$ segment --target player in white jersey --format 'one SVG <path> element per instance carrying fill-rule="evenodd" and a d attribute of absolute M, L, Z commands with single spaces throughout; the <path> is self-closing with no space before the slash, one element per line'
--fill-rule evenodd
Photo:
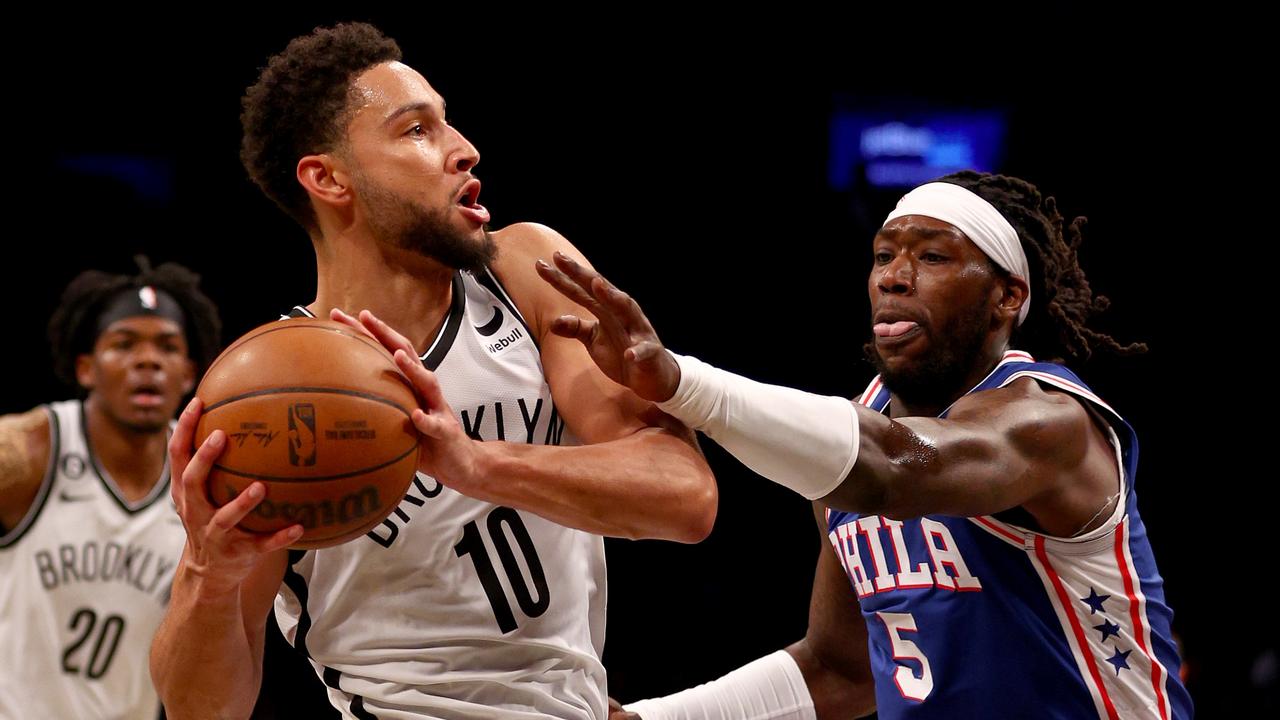
<path fill-rule="evenodd" d="M 87 270 L 70 283 L 50 324 L 50 338 L 59 375 L 83 391 L 84 399 L 53 403 L 0 419 L 0 611 L 0 718 L 111 718 L 149 720 L 158 716 L 159 704 L 145 663 L 151 639 L 162 618 L 185 535 L 169 496 L 169 473 L 165 449 L 174 414 L 182 398 L 193 387 L 197 363 L 205 366 L 216 352 L 219 323 L 216 309 L 198 289 L 198 277 L 174 263 L 151 269 L 145 262 L 136 277 Z"/>
<path fill-rule="evenodd" d="M 524 223 L 488 233 L 489 212 L 478 203 L 477 150 L 445 120 L 444 101 L 420 74 L 399 62 L 399 48 L 370 25 L 345 24 L 296 39 L 269 63 L 244 99 L 242 159 L 256 183 L 309 232 L 316 250 L 317 300 L 299 311 L 362 326 L 392 350 L 425 404 L 412 415 L 421 436 L 420 473 L 396 511 L 370 534 L 337 547 L 291 554 L 285 550 L 302 528 L 253 537 L 234 526 L 264 495 L 258 483 L 220 509 L 209 505 L 203 482 L 226 437 L 216 432 L 193 455 L 191 442 L 200 407 L 197 400 L 182 414 L 170 445 L 176 502 L 189 530 L 169 612 L 151 650 L 153 672 L 170 717 L 246 717 L 260 681 L 265 622 L 273 607 L 287 638 L 310 656 L 334 706 L 347 718 L 600 718 L 607 715 L 602 649 L 605 590 L 601 535 L 698 541 L 710 531 L 717 501 L 714 480 L 689 430 L 606 378 L 580 344 L 550 333 L 553 318 L 583 311 L 540 281 L 533 262 L 558 250 L 586 260 L 557 232 Z"/>

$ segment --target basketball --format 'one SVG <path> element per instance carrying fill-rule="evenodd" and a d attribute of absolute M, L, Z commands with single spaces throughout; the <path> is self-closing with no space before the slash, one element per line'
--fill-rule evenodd
<path fill-rule="evenodd" d="M 399 504 L 414 476 L 418 458 L 418 436 L 409 415 L 418 404 L 410 383 L 395 365 L 391 355 L 375 340 L 339 322 L 308 318 L 276 321 L 256 328 L 234 342 L 213 362 L 196 391 L 204 406 L 196 433 L 197 448 L 216 428 L 225 431 L 228 443 L 208 476 L 208 491 L 213 502 L 221 507 L 256 480 L 266 484 L 265 498 L 239 525 L 246 530 L 268 534 L 299 522 L 305 531 L 293 547 L 307 549 L 332 546 L 358 537 L 377 525 Z"/>

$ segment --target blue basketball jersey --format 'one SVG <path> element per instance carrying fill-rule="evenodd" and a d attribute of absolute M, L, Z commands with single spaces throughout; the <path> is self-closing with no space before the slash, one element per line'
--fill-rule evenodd
<path fill-rule="evenodd" d="M 991 516 L 970 517 L 926 516 L 904 521 L 827 509 L 829 539 L 857 595 L 867 625 L 879 716 L 885 720 L 900 718 L 1148 718 L 1178 720 L 1191 717 L 1191 701 L 1178 676 L 1180 662 L 1170 630 L 1171 617 L 1133 490 L 1139 452 L 1132 428 L 1064 366 L 1035 362 L 1028 354 L 1010 350 L 989 376 L 969 392 L 999 388 L 1025 376 L 1076 397 L 1107 420 L 1120 472 L 1121 503 L 1102 526 L 1076 538 L 1055 538 Z M 877 376 L 858 402 L 884 413 L 891 395 Z"/>

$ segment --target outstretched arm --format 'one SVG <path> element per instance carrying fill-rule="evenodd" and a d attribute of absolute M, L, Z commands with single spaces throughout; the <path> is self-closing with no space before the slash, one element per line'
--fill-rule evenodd
<path fill-rule="evenodd" d="M 954 405 L 947 419 L 913 417 L 895 420 L 843 400 L 756 382 L 665 351 L 639 305 L 592 270 L 564 255 L 555 255 L 554 266 L 539 264 L 539 274 L 560 292 L 588 306 L 599 319 L 565 315 L 553 324 L 552 331 L 579 340 L 606 374 L 712 438 L 761 475 L 836 508 L 901 518 L 933 513 L 967 516 L 994 513 L 1023 504 L 1051 534 L 1070 535 L 1084 530 L 1119 485 L 1114 452 L 1089 411 L 1072 397 L 1023 379 L 1003 388 L 967 395 Z"/>

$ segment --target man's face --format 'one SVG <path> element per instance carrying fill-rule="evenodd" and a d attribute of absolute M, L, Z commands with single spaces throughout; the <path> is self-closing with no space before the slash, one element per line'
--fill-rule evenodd
<path fill-rule="evenodd" d="M 181 327 L 170 319 L 154 316 L 135 316 L 115 321 L 96 340 L 91 354 L 81 355 L 77 360 L 77 379 L 89 391 L 91 399 L 118 425 L 139 432 L 156 432 L 166 429 L 182 398 L 194 385 L 194 366 L 189 357 L 187 343 Z"/>
<path fill-rule="evenodd" d="M 866 348 L 891 391 L 909 402 L 932 404 L 969 388 L 960 386 L 972 375 L 983 348 L 997 323 L 993 309 L 1002 292 L 991 260 L 952 224 L 924 216 L 910 215 L 893 220 L 882 228 L 873 241 L 873 265 L 868 282 L 872 313 L 873 340 Z"/>
<path fill-rule="evenodd" d="M 399 62 L 376 65 L 354 81 L 357 109 L 348 128 L 348 157 L 357 201 L 376 240 L 435 259 L 452 268 L 477 269 L 493 258 L 493 244 L 486 229 L 490 213 L 477 202 L 481 183 L 470 173 L 480 158 L 474 146 L 446 122 L 444 102 L 420 74 Z"/>

